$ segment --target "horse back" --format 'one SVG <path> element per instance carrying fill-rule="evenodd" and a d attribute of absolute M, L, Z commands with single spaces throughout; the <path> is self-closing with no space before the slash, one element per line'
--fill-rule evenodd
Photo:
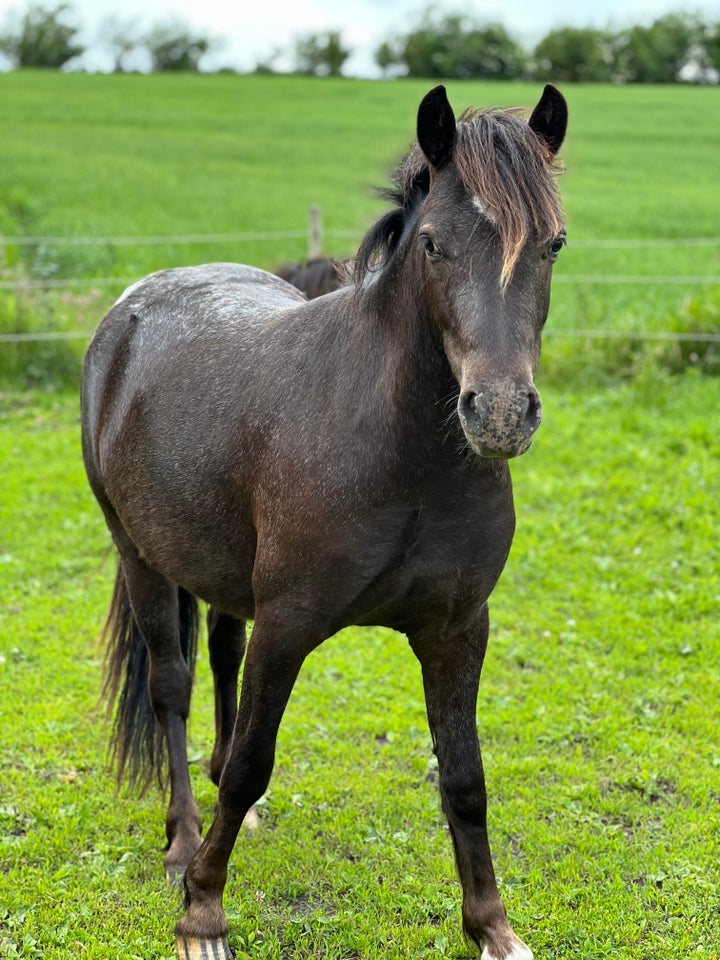
<path fill-rule="evenodd" d="M 306 302 L 305 296 L 289 284 L 269 273 L 242 265 L 225 263 L 167 270 L 148 276 L 126 290 L 109 310 L 93 337 L 84 362 L 82 390 L 83 429 L 96 462 L 102 433 L 121 421 L 138 395 L 161 389 L 170 363 L 179 355 L 187 355 L 198 371 L 205 365 L 216 344 L 221 341 L 224 355 L 233 347 L 243 354 L 243 344 L 252 329 L 262 325 L 268 318 Z"/>

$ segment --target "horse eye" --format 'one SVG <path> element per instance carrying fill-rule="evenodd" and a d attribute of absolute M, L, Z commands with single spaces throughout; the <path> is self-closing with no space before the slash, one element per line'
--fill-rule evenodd
<path fill-rule="evenodd" d="M 431 237 L 428 234 L 424 233 L 420 235 L 420 239 L 424 247 L 426 254 L 430 257 L 440 257 L 440 251 Z"/>
<path fill-rule="evenodd" d="M 557 257 L 566 243 L 566 239 L 565 235 L 559 235 L 550 243 L 550 250 L 551 254 L 554 258 L 558 258 Z"/>

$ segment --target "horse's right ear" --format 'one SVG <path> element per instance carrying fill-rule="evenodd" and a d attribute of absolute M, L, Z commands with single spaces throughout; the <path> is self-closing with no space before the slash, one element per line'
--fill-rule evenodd
<path fill-rule="evenodd" d="M 551 84 L 546 84 L 541 99 L 533 111 L 528 124 L 535 133 L 546 145 L 552 154 L 556 154 L 563 142 L 567 128 L 568 118 L 568 107 L 565 99 L 558 89 Z"/>
<path fill-rule="evenodd" d="M 417 137 L 420 147 L 433 168 L 438 170 L 447 163 L 451 156 L 456 138 L 456 125 L 455 116 L 448 100 L 445 87 L 441 84 L 429 92 L 420 103 L 417 122 Z"/>

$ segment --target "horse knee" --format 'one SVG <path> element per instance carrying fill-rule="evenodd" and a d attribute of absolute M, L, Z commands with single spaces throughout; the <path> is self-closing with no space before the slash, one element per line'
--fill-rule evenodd
<path fill-rule="evenodd" d="M 233 753 L 227 760 L 220 779 L 218 797 L 220 804 L 227 810 L 243 814 L 266 792 L 272 773 L 275 752 L 274 743 L 266 742 L 233 749 Z"/>
<path fill-rule="evenodd" d="M 440 779 L 440 790 L 444 809 L 449 819 L 473 826 L 484 827 L 486 822 L 487 804 L 485 785 L 481 775 L 458 767 L 451 767 L 442 772 Z"/>

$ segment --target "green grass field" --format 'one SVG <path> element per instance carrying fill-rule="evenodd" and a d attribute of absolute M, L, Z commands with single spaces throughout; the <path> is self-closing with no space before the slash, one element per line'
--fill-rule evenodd
<path fill-rule="evenodd" d="M 714 369 L 713 345 L 566 339 L 551 331 L 563 328 L 718 330 L 718 286 L 572 283 L 572 276 L 632 274 L 708 276 L 720 274 L 720 247 L 584 247 L 583 241 L 714 237 L 719 231 L 717 89 L 570 87 L 571 128 L 564 155 L 570 244 L 559 262 L 539 387 L 543 393 L 545 420 L 530 452 L 513 464 L 519 526 L 509 563 L 491 602 L 492 634 L 477 710 L 489 790 L 491 839 L 503 896 L 516 929 L 542 960 L 718 960 L 720 956 L 720 634 L 719 468 L 720 379 L 700 372 Z M 102 670 L 97 640 L 109 600 L 116 562 L 80 462 L 76 379 L 82 344 L 0 344 L 0 957 L 170 960 L 180 902 L 163 878 L 164 805 L 157 793 L 116 795 L 106 762 L 107 728 L 98 701 Z M 0 115 L 5 157 L 0 169 L 0 231 L 17 236 L 124 236 L 302 229 L 309 204 L 320 203 L 328 232 L 327 251 L 344 257 L 382 206 L 371 195 L 412 138 L 416 105 L 429 84 L 244 77 L 90 77 L 31 74 L 0 74 Z M 440 811 L 418 668 L 403 637 L 385 630 L 355 629 L 331 639 L 308 659 L 281 727 L 276 769 L 258 831 L 237 842 L 226 897 L 231 943 L 242 960 L 361 960 L 472 957 L 459 932 L 459 897 L 448 834 Z M 5 247 L 0 273 L 0 332 L 92 329 L 117 292 L 109 287 L 37 294 L 28 284 L 43 277 L 134 277 L 170 264 L 234 258 L 268 266 L 304 255 L 302 239 L 237 245 Z M 212 747 L 212 700 L 208 665 L 201 653 L 190 731 L 191 772 L 205 823 L 211 821 L 215 791 L 203 771 Z M 540 92 L 535 86 L 450 84 L 453 104 L 533 105 Z"/>
<path fill-rule="evenodd" d="M 4 161 L 0 168 L 0 232 L 13 236 L 123 237 L 304 231 L 309 206 L 320 205 L 326 230 L 326 251 L 340 258 L 351 254 L 382 205 L 374 196 L 414 137 L 416 107 L 430 84 L 422 81 L 388 82 L 241 76 L 96 76 L 14 73 L 0 75 L 0 127 L 3 131 Z M 570 128 L 562 156 L 567 169 L 561 185 L 567 208 L 569 245 L 557 267 L 545 357 L 546 376 L 556 382 L 632 374 L 649 359 L 673 370 L 690 364 L 720 370 L 718 344 L 642 343 L 626 337 L 608 342 L 563 336 L 562 330 L 717 333 L 720 327 L 720 246 L 685 246 L 684 241 L 718 237 L 720 194 L 717 189 L 718 89 L 695 87 L 598 86 L 569 86 Z M 85 246 L 41 243 L 27 247 L 6 246 L 0 271 L 0 333 L 91 329 L 127 281 L 164 266 L 233 259 L 270 268 L 306 255 L 305 239 L 272 239 L 237 242 Z M 0 372 L 31 383 L 75 381 L 82 344 L 6 346 Z M 447 88 L 458 113 L 467 106 L 518 105 L 530 110 L 540 95 L 540 85 L 454 83 Z M 41 280 L 119 277 L 116 288 L 91 285 L 42 295 L 27 287 Z M 623 246 L 631 241 L 675 246 Z"/>
<path fill-rule="evenodd" d="M 514 465 L 519 530 L 507 569 L 492 602 L 493 629 L 478 710 L 488 778 L 492 839 L 502 891 L 518 930 L 542 958 L 656 960 L 660 957 L 717 958 L 720 939 L 720 774 L 717 613 L 720 596 L 717 477 L 720 443 L 711 423 L 720 402 L 720 379 L 685 375 L 584 393 L 545 390 L 546 420 L 531 451 Z M 96 705 L 101 676 L 96 641 L 109 598 L 115 561 L 80 465 L 76 401 L 70 394 L 3 396 L 0 641 L 0 956 L 171 958 L 180 900 L 165 886 L 162 869 L 164 807 L 159 796 L 115 795 L 105 764 L 106 728 Z M 226 898 L 233 945 L 254 958 L 470 957 L 459 933 L 459 901 L 448 836 L 438 806 L 418 668 L 403 638 L 383 630 L 350 630 L 323 645 L 306 663 L 281 730 L 276 770 L 258 832 L 237 843 Z M 211 819 L 215 791 L 201 770 L 212 748 L 211 692 L 205 657 L 201 655 L 190 738 L 193 775 L 205 822 Z"/>

